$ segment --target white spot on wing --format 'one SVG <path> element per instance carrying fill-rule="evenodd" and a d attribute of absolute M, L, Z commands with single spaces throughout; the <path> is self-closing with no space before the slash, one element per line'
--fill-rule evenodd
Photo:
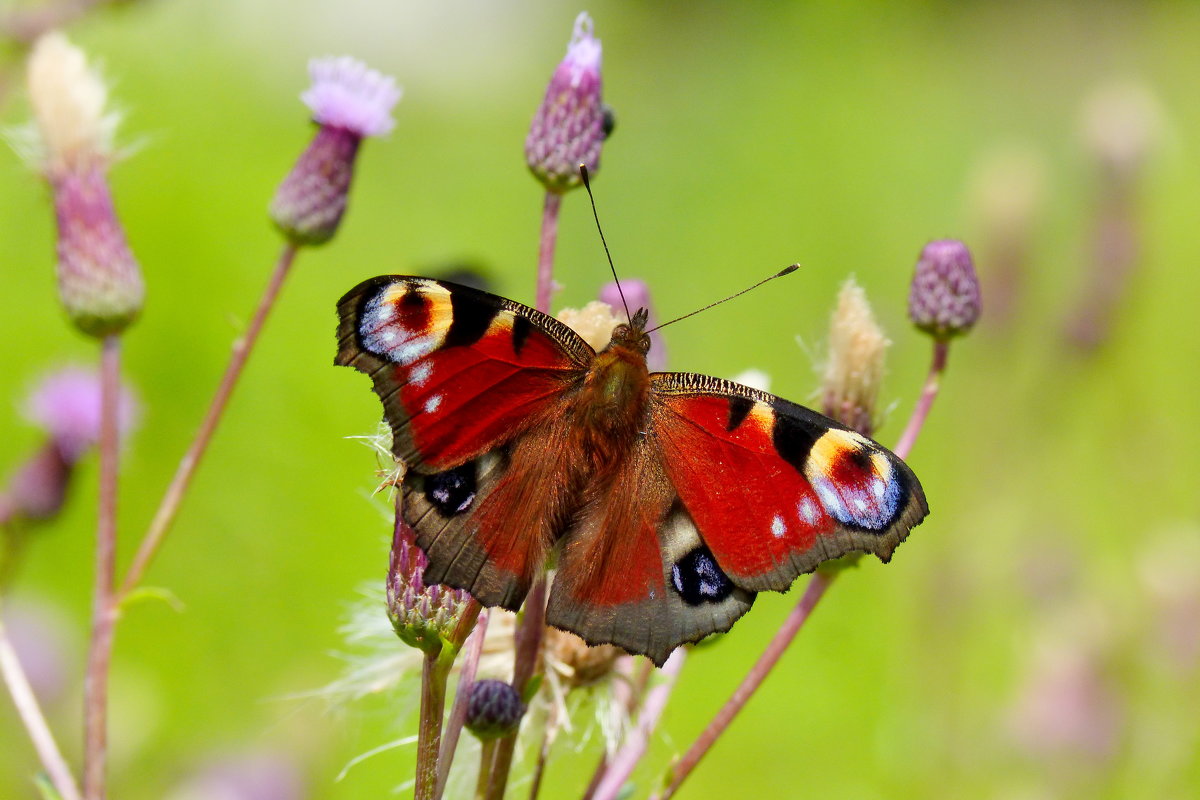
<path fill-rule="evenodd" d="M 418 387 L 424 384 L 429 378 L 432 372 L 432 364 L 425 362 L 414 365 L 409 373 L 408 377 L 409 383 Z"/>
<path fill-rule="evenodd" d="M 771 533 L 776 538 L 782 538 L 786 532 L 787 528 L 782 516 L 779 515 L 775 515 L 771 524 Z"/>
<path fill-rule="evenodd" d="M 424 406 L 425 413 L 433 413 L 440 407 L 442 400 L 442 395 L 438 394 L 430 397 L 426 402 Z"/>
<path fill-rule="evenodd" d="M 818 509 L 816 505 L 810 497 L 805 497 L 799 507 L 799 511 L 804 521 L 813 527 L 817 524 L 819 517 Z"/>

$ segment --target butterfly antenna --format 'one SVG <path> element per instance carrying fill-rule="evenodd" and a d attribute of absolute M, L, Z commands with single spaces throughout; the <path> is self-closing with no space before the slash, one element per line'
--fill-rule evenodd
<path fill-rule="evenodd" d="M 725 298 L 659 325 L 646 331 L 647 334 L 665 327 L 669 325 L 700 313 L 740 296 L 770 281 L 787 275 L 799 269 L 800 264 L 792 264 L 779 272 Z"/>
<path fill-rule="evenodd" d="M 600 223 L 593 194 L 590 185 L 588 169 L 584 163 L 579 163 L 579 170 L 584 186 L 587 191 L 598 230 L 611 271 L 624 307 L 627 320 L 632 318 L 620 284 Z"/>

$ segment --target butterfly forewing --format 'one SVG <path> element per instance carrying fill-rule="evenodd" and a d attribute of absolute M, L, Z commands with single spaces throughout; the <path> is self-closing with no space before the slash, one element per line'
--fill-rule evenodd
<path fill-rule="evenodd" d="M 659 373 L 651 376 L 651 419 L 667 473 L 720 566 L 738 586 L 752 590 L 785 590 L 798 575 L 810 571 L 822 562 L 855 551 L 872 552 L 884 561 L 928 511 L 920 484 L 905 463 L 877 443 L 806 408 L 735 383 L 706 376 L 681 373 Z"/>

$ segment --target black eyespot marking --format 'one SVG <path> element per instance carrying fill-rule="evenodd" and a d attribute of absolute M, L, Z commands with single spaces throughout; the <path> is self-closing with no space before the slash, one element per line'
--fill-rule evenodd
<path fill-rule="evenodd" d="M 856 448 L 850 452 L 849 457 L 854 466 L 864 471 L 873 471 L 872 452 L 866 448 Z"/>
<path fill-rule="evenodd" d="M 467 346 L 475 343 L 483 336 L 500 310 L 498 306 L 493 306 L 482 303 L 462 291 L 451 291 L 450 295 L 452 318 L 443 345 L 444 347 L 459 346 Z"/>
<path fill-rule="evenodd" d="M 776 409 L 775 420 L 772 434 L 774 447 L 778 454 L 798 471 L 802 473 L 811 448 L 818 438 L 823 434 L 825 430 L 806 425 Z"/>
<path fill-rule="evenodd" d="M 672 584 L 686 604 L 693 606 L 708 602 L 720 602 L 729 596 L 734 590 L 734 586 L 727 576 L 721 571 L 707 547 L 701 546 L 692 550 L 672 565 L 671 572 Z"/>
<path fill-rule="evenodd" d="M 450 470 L 424 477 L 424 492 L 426 500 L 444 517 L 450 517 L 467 511 L 475 500 L 477 483 L 476 464 L 472 461 Z"/>
<path fill-rule="evenodd" d="M 512 339 L 514 354 L 519 356 L 530 333 L 532 328 L 532 323 L 528 318 L 518 315 L 513 319 L 512 334 Z"/>
<path fill-rule="evenodd" d="M 412 307 L 417 306 L 421 306 L 426 303 L 426 299 L 420 290 L 420 285 L 413 283 L 409 283 L 406 287 L 405 291 L 401 298 L 401 304 Z"/>
<path fill-rule="evenodd" d="M 734 395 L 728 396 L 729 408 L 729 416 L 726 430 L 731 432 L 738 428 L 748 415 L 754 404 L 754 401 L 748 398 Z"/>

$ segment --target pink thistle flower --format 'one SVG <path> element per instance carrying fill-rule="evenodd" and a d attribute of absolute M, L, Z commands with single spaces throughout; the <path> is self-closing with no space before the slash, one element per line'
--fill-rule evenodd
<path fill-rule="evenodd" d="M 313 113 L 313 119 L 321 128 L 278 189 L 270 207 L 270 215 L 278 227 L 296 244 L 318 244 L 328 241 L 335 234 L 345 210 L 356 157 L 361 142 L 365 137 L 385 134 L 394 127 L 391 111 L 403 94 L 392 78 L 369 68 L 358 60 L 345 56 L 311 60 L 309 67 L 312 84 L 300 97 Z"/>
<path fill-rule="evenodd" d="M 397 514 L 386 588 L 388 614 L 396 633 L 406 644 L 426 652 L 438 652 L 443 646 L 456 647 L 461 644 L 452 640 L 469 601 L 469 593 L 440 585 L 425 585 L 423 574 L 429 560 L 416 544 L 414 531 Z"/>
<path fill-rule="evenodd" d="M 579 164 L 584 163 L 592 174 L 598 172 L 601 148 L 613 126 L 612 111 L 603 104 L 601 94 L 601 42 L 594 36 L 592 19 L 585 11 L 577 17 L 566 55 L 553 74 L 541 105 L 535 113 L 525 145 L 526 160 L 531 172 L 551 191 L 560 193 L 580 185 Z"/>
<path fill-rule="evenodd" d="M 98 441 L 100 432 L 100 379 L 98 374 L 87 369 L 75 367 L 66 367 L 46 375 L 26 399 L 23 409 L 28 420 L 46 431 L 67 460 L 72 463 Z M 136 417 L 136 403 L 129 389 L 123 386 L 118 401 L 118 426 L 123 435 L 133 427 Z"/>
<path fill-rule="evenodd" d="M 917 263 L 911 285 L 909 300 L 909 317 L 917 327 L 938 339 L 944 339 L 967 332 L 973 327 L 981 312 L 980 286 L 971 255 L 965 244 L 957 239 L 935 240 L 925 246 Z"/>

